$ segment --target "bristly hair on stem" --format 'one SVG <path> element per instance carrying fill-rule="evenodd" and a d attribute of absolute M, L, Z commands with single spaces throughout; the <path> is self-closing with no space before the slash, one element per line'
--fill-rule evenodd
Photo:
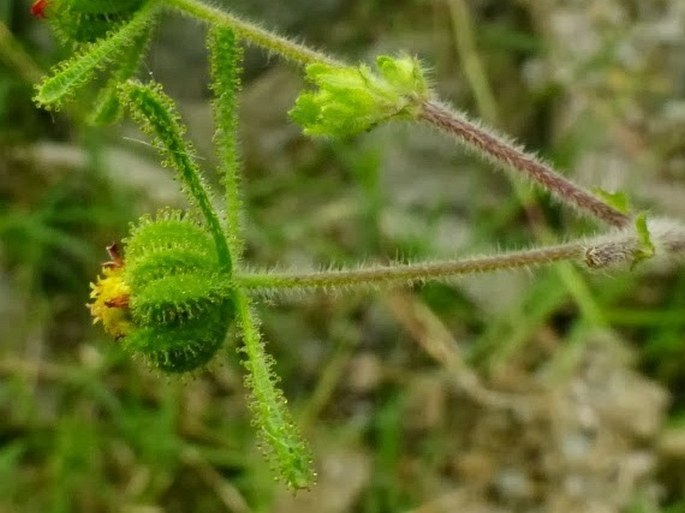
<path fill-rule="evenodd" d="M 449 281 L 467 275 L 534 268 L 558 262 L 572 262 L 590 269 L 604 269 L 623 266 L 631 268 L 643 261 L 657 256 L 661 257 L 682 259 L 685 254 L 685 226 L 671 219 L 661 218 L 647 220 L 646 216 L 638 215 L 634 225 L 584 239 L 580 239 L 555 246 L 535 247 L 529 249 L 485 256 L 477 256 L 446 261 L 406 263 L 360 267 L 356 269 L 340 269 L 304 272 L 291 272 L 272 270 L 261 272 L 237 273 L 233 278 L 237 286 L 269 295 L 303 292 L 315 289 L 331 292 L 350 290 L 372 290 L 421 284 L 430 281 Z"/>
<path fill-rule="evenodd" d="M 420 119 L 454 137 L 459 144 L 463 145 L 478 155 L 491 161 L 497 165 L 517 172 L 546 190 L 562 203 L 574 207 L 578 212 L 590 215 L 614 227 L 623 227 L 630 224 L 631 216 L 623 212 L 577 185 L 557 172 L 534 155 L 523 150 L 506 138 L 498 135 L 476 122 L 469 120 L 466 115 L 449 108 L 445 105 L 434 100 L 423 102 L 423 109 L 420 115 Z"/>
<path fill-rule="evenodd" d="M 183 13 L 207 22 L 212 26 L 228 28 L 234 31 L 237 37 L 259 47 L 276 54 L 281 57 L 303 65 L 314 63 L 323 63 L 342 66 L 341 62 L 309 47 L 291 40 L 238 17 L 233 14 L 214 7 L 197 0 L 165 0 L 166 5 L 176 8 Z"/>
<path fill-rule="evenodd" d="M 406 286 L 429 281 L 447 281 L 464 275 L 534 267 L 566 260 L 576 260 L 582 257 L 584 249 L 583 245 L 577 242 L 563 245 L 507 253 L 491 256 L 475 257 L 458 260 L 362 267 L 357 269 L 328 270 L 308 273 L 287 272 L 281 273 L 270 271 L 265 273 L 241 274 L 235 276 L 236 283 L 245 288 L 276 292 L 295 290 L 319 289 L 331 291 L 337 290 L 370 289 L 397 286 Z"/>
<path fill-rule="evenodd" d="M 219 162 L 219 172 L 225 189 L 226 223 L 227 242 L 234 264 L 238 262 L 243 250 L 242 209 L 240 166 L 237 137 L 238 131 L 238 95 L 240 88 L 240 77 L 242 70 L 242 49 L 232 29 L 223 27 L 212 27 L 208 34 L 208 45 L 210 56 L 211 87 L 213 94 L 212 108 L 216 129 L 214 141 Z"/>
<path fill-rule="evenodd" d="M 485 158 L 499 166 L 516 172 L 526 179 L 542 187 L 563 203 L 586 215 L 590 215 L 614 227 L 627 226 L 633 217 L 604 198 L 592 194 L 563 176 L 531 153 L 525 151 L 506 138 L 469 119 L 465 114 L 449 108 L 435 99 L 435 93 L 430 89 L 427 74 L 418 59 L 403 54 L 397 57 L 383 56 L 377 57 L 375 71 L 364 64 L 356 66 L 338 66 L 321 63 L 309 64 L 306 69 L 306 77 L 317 89 L 300 94 L 293 109 L 289 113 L 292 119 L 301 125 L 306 135 L 341 138 L 348 137 L 370 130 L 382 123 L 397 120 L 423 121 L 452 136 L 457 142 L 481 157 Z"/>

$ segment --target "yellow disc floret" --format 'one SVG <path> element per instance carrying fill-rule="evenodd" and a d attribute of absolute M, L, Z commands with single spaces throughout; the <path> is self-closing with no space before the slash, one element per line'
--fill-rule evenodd
<path fill-rule="evenodd" d="M 130 332 L 131 326 L 128 307 L 130 292 L 130 288 L 123 279 L 124 268 L 120 266 L 106 265 L 95 283 L 90 284 L 91 289 L 90 297 L 93 301 L 87 305 L 95 322 L 102 322 L 104 330 L 118 339 L 124 337 Z"/>

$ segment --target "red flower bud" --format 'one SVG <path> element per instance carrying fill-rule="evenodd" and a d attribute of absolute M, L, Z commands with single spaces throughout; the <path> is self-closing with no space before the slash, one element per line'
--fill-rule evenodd
<path fill-rule="evenodd" d="M 41 19 L 45 17 L 45 10 L 48 4 L 48 0 L 36 0 L 31 7 L 31 11 L 32 15 L 36 17 Z"/>

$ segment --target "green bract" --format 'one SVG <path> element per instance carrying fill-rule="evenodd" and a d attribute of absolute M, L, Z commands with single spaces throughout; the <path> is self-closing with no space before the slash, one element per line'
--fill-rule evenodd
<path fill-rule="evenodd" d="M 110 31 L 117 28 L 120 24 L 129 20 L 136 10 L 140 8 L 145 0 L 50 0 L 46 9 L 46 18 L 53 27 L 57 35 L 66 42 L 91 42 L 104 36 Z"/>
<path fill-rule="evenodd" d="M 632 265 L 633 267 L 642 261 L 647 260 L 655 256 L 656 250 L 647 222 L 647 217 L 645 213 L 640 213 L 635 218 L 635 229 L 638 241 L 638 245 Z"/>
<path fill-rule="evenodd" d="M 310 135 L 342 137 L 354 135 L 371 129 L 381 122 L 391 119 L 415 119 L 420 113 L 422 103 L 429 98 L 430 92 L 427 81 L 417 59 L 406 55 L 395 58 L 387 56 L 379 56 L 376 60 L 376 72 L 363 64 L 356 67 L 339 67 L 323 63 L 309 64 L 306 69 L 307 78 L 318 87 L 317 91 L 304 93 L 299 96 L 294 107 L 289 113 L 293 120 L 303 126 L 305 134 Z"/>
<path fill-rule="evenodd" d="M 48 77 L 37 85 L 35 100 L 41 106 L 58 110 L 102 70 L 112 74 L 112 78 L 106 86 L 98 99 L 92 120 L 100 124 L 114 121 L 119 115 L 119 101 L 117 97 L 117 85 L 135 74 L 150 38 L 157 16 L 162 11 L 157 1 L 122 0 L 122 5 L 130 6 L 129 10 L 107 14 L 106 11 L 95 14 L 88 12 L 79 12 L 77 16 L 74 5 L 80 5 L 86 1 L 76 3 L 71 0 L 61 0 L 55 4 L 49 3 L 46 17 L 61 29 L 56 30 L 69 42 L 78 42 L 77 50 L 71 58 L 53 67 Z M 85 24 L 89 32 L 88 37 L 82 37 L 76 33 L 80 24 L 79 20 L 94 17 L 103 23 Z M 108 5 L 108 1 L 93 1 L 93 9 L 97 5 Z"/>
<path fill-rule="evenodd" d="M 153 220 L 145 217 L 140 225 L 134 228 L 126 243 L 123 279 L 130 289 L 129 309 L 133 327 L 123 341 L 124 347 L 135 353 L 142 354 L 151 365 L 167 372 L 183 372 L 195 369 L 207 363 L 222 345 L 229 327 L 235 317 L 229 277 L 221 271 L 212 237 L 204 228 L 179 213 L 166 211 Z"/>

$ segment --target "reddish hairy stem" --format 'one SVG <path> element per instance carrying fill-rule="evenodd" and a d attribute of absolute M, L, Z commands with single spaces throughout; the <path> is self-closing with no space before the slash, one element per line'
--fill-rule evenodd
<path fill-rule="evenodd" d="M 529 179 L 537 183 L 552 194 L 563 203 L 571 205 L 613 226 L 622 227 L 630 223 L 631 217 L 608 204 L 584 189 L 575 184 L 532 155 L 518 148 L 510 142 L 484 129 L 464 116 L 436 102 L 429 100 L 424 102 L 421 117 L 424 121 L 449 134 L 481 156 L 485 156 L 500 165 L 521 172 Z"/>

